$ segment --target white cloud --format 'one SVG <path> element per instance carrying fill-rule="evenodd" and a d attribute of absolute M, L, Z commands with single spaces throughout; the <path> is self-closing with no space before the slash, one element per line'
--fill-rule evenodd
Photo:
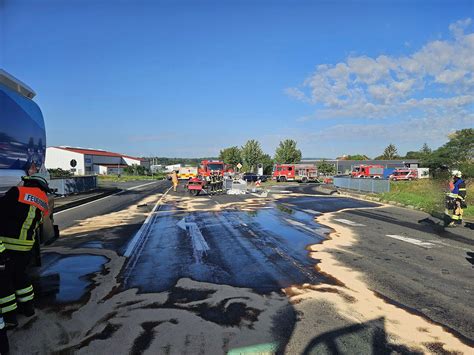
<path fill-rule="evenodd" d="M 474 36 L 471 18 L 455 22 L 449 26 L 451 36 L 447 39 L 434 40 L 417 49 L 413 48 L 413 52 L 409 55 L 399 57 L 387 55 L 375 57 L 350 55 L 345 61 L 334 64 L 317 64 L 314 73 L 304 80 L 301 86 L 287 90 L 288 95 L 315 106 L 314 112 L 297 120 L 307 127 L 308 121 L 321 120 L 331 120 L 334 124 L 319 131 L 313 132 L 303 129 L 295 135 L 304 148 L 307 155 L 313 156 L 319 152 L 326 152 L 337 149 L 366 149 L 365 154 L 379 154 L 382 145 L 392 142 L 399 146 L 421 147 L 424 142 L 436 147 L 444 143 L 449 133 L 459 129 L 474 126 Z M 364 137 L 362 142 L 358 137 Z"/>
<path fill-rule="evenodd" d="M 457 21 L 449 26 L 449 30 L 452 32 L 455 37 L 459 37 L 463 35 L 464 34 L 464 30 L 472 23 L 472 19 L 471 18 L 467 18 L 467 19 Z"/>
<path fill-rule="evenodd" d="M 299 100 L 317 105 L 318 109 L 314 115 L 320 119 L 357 118 L 371 118 L 380 119 L 402 114 L 410 115 L 410 110 L 421 110 L 425 113 L 437 113 L 437 117 L 442 118 L 441 114 L 448 115 L 473 103 L 474 89 L 474 33 L 465 33 L 472 22 L 470 18 L 456 22 L 449 26 L 452 37 L 446 40 L 431 41 L 410 55 L 401 57 L 382 55 L 374 58 L 366 56 L 349 56 L 346 61 L 335 64 L 321 64 L 317 66 L 315 72 L 304 81 L 301 87 L 287 89 L 287 93 Z"/>

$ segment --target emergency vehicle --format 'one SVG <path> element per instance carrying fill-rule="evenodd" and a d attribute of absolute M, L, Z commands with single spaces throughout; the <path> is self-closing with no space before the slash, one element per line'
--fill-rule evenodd
<path fill-rule="evenodd" d="M 351 172 L 351 177 L 354 178 L 375 178 L 379 179 L 383 178 L 384 170 L 384 166 L 382 165 L 357 165 L 359 166 L 355 166 Z"/>
<path fill-rule="evenodd" d="M 178 179 L 188 179 L 197 177 L 198 173 L 198 168 L 194 167 L 188 167 L 190 166 L 186 167 L 183 167 L 179 168 L 177 175 Z"/>
<path fill-rule="evenodd" d="M 278 182 L 293 181 L 302 182 L 304 183 L 318 180 L 318 173 L 317 169 L 315 165 L 307 164 L 276 164 L 273 169 L 272 178 Z"/>
<path fill-rule="evenodd" d="M 224 176 L 225 168 L 226 168 L 225 163 L 219 160 L 203 160 L 198 170 L 198 175 L 206 179 L 210 177 L 212 175 L 216 175 Z"/>
<path fill-rule="evenodd" d="M 223 161 L 215 160 L 203 160 L 198 170 L 198 177 L 190 178 L 187 185 L 188 190 L 192 195 L 197 196 L 203 191 L 209 194 L 222 193 L 224 192 L 224 177 L 226 166 Z"/>
<path fill-rule="evenodd" d="M 390 180 L 394 181 L 407 180 L 411 181 L 412 180 L 418 179 L 418 170 L 416 169 L 396 169 L 389 177 Z"/>

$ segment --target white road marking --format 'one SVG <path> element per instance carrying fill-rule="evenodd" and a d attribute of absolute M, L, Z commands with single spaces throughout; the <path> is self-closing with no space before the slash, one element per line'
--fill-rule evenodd
<path fill-rule="evenodd" d="M 285 217 L 285 221 L 290 224 L 305 230 L 306 231 L 313 233 L 311 234 L 316 234 L 329 232 L 329 230 L 325 228 L 318 228 L 312 229 L 314 228 L 309 227 L 305 224 L 291 219 L 286 219 Z"/>
<path fill-rule="evenodd" d="M 95 203 L 104 199 L 121 194 L 125 192 L 126 191 L 134 190 L 140 187 L 141 187 L 156 183 L 157 181 L 149 183 L 148 183 L 129 188 L 126 189 L 98 199 L 76 206 L 57 212 L 53 214 L 56 215 L 76 209 L 90 204 Z"/>
<path fill-rule="evenodd" d="M 306 209 L 302 211 L 304 211 L 304 212 L 315 215 L 321 215 L 321 212 L 310 209 Z"/>
<path fill-rule="evenodd" d="M 161 197 L 157 202 L 154 207 L 152 211 L 148 216 L 145 221 L 142 225 L 139 230 L 132 239 L 129 243 L 126 250 L 124 254 L 125 257 L 130 257 L 133 253 L 138 243 L 144 236 L 150 222 L 153 216 L 158 209 L 161 204 L 162 199 L 166 196 L 171 189 L 173 187 L 170 187 Z"/>
<path fill-rule="evenodd" d="M 366 226 L 363 224 L 354 222 L 350 220 L 344 219 L 334 219 L 334 220 L 339 222 L 345 224 L 352 226 Z"/>
<path fill-rule="evenodd" d="M 452 245 L 449 244 L 442 241 L 436 240 L 429 240 L 427 241 L 435 244 L 444 246 L 460 250 L 468 252 L 472 252 L 474 251 L 468 248 L 465 248 Z"/>
<path fill-rule="evenodd" d="M 147 186 L 155 183 L 159 181 L 154 181 L 152 182 L 151 182 L 139 185 L 125 189 L 125 191 L 128 191 L 137 189 L 141 187 Z"/>
<path fill-rule="evenodd" d="M 187 230 L 191 237 L 193 249 L 193 253 L 195 258 L 196 263 L 201 263 L 202 255 L 206 253 L 210 248 L 200 230 L 196 222 L 187 222 L 184 216 L 178 223 L 177 221 L 177 226 L 183 230 Z"/>
<path fill-rule="evenodd" d="M 418 240 L 418 239 L 411 238 L 397 235 L 385 235 L 388 237 L 399 240 L 409 243 L 426 248 L 431 248 L 435 246 L 435 244 Z"/>

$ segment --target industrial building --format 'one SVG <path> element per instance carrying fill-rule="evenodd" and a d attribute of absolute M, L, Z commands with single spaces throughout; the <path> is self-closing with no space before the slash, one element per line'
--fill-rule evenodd
<path fill-rule="evenodd" d="M 123 169 L 129 166 L 136 165 L 145 165 L 147 162 L 143 159 L 97 149 L 89 149 L 64 146 L 48 147 L 46 150 L 46 156 L 45 165 L 47 169 L 62 169 L 67 171 L 71 171 L 74 175 L 83 175 L 98 174 L 102 175 L 115 174 L 119 174 L 123 173 Z"/>

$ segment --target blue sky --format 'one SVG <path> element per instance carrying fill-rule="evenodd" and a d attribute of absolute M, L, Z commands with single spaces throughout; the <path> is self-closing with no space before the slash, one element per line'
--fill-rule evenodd
<path fill-rule="evenodd" d="M 148 1 L 0 0 L 0 66 L 32 87 L 37 93 L 37 101 L 45 116 L 49 145 L 66 145 L 104 149 L 142 156 L 216 156 L 221 148 L 244 144 L 247 139 L 258 139 L 266 152 L 272 155 L 279 141 L 286 138 L 295 138 L 305 157 L 333 157 L 345 154 L 363 153 L 372 156 L 380 154 L 388 143 L 395 143 L 400 153 L 419 149 L 425 141 L 433 148 L 443 144 L 451 130 L 474 126 L 474 66 L 473 1 Z"/>

